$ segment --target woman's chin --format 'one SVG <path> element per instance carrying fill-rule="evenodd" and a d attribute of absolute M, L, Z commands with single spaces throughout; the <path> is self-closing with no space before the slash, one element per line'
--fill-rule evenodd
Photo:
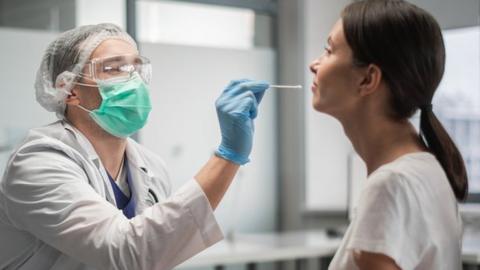
<path fill-rule="evenodd" d="M 322 102 L 316 102 L 314 101 L 312 105 L 313 105 L 313 109 L 318 112 L 321 113 L 331 116 L 338 119 L 336 114 L 335 110 L 332 110 L 332 107 Z"/>
<path fill-rule="evenodd" d="M 319 100 L 317 99 L 313 99 L 312 104 L 312 105 L 314 109 L 315 110 L 319 112 L 326 113 L 325 108 L 326 110 L 325 104 Z"/>

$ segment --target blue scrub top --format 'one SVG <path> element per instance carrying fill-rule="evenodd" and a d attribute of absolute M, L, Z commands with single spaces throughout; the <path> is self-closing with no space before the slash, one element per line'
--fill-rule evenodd
<path fill-rule="evenodd" d="M 124 194 L 115 181 L 107 171 L 107 174 L 111 183 L 115 198 L 117 208 L 123 211 L 123 214 L 129 219 L 135 216 L 135 206 L 134 199 L 132 199 L 132 194 L 133 194 L 131 186 L 131 176 L 127 160 L 125 157 L 124 162 L 123 169 L 126 170 L 126 182 L 130 191 L 130 197 L 128 197 Z"/>

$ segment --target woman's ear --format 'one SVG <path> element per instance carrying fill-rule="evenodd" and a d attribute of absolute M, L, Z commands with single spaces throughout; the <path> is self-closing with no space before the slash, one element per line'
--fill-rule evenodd
<path fill-rule="evenodd" d="M 382 77 L 382 73 L 381 69 L 376 65 L 374 64 L 370 64 L 366 67 L 362 68 L 359 89 L 359 93 L 362 97 L 363 96 L 369 95 L 375 92 L 379 87 L 381 83 Z"/>

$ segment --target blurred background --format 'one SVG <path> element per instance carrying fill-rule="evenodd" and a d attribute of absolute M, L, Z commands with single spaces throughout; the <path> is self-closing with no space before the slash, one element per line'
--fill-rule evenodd
<path fill-rule="evenodd" d="M 55 115 L 47 112 L 36 103 L 33 84 L 42 55 L 48 44 L 61 32 L 81 25 L 111 22 L 125 28 L 139 43 L 141 54 L 149 58 L 153 67 L 151 91 L 154 107 L 147 126 L 134 137 L 166 160 L 175 189 L 191 178 L 217 147 L 220 138 L 214 104 L 216 98 L 231 79 L 246 78 L 261 79 L 280 84 L 302 84 L 304 90 L 269 90 L 262 104 L 257 122 L 252 162 L 243 167 L 216 213 L 217 217 L 230 242 L 237 236 L 258 235 L 257 239 L 265 236 L 269 245 L 278 245 L 277 236 L 287 234 L 294 242 L 301 238 L 303 247 L 308 246 L 308 235 L 287 233 L 310 232 L 326 232 L 327 238 L 338 238 L 349 221 L 349 216 L 366 175 L 364 165 L 354 152 L 339 123 L 329 116 L 319 114 L 312 110 L 310 85 L 312 78 L 307 65 L 321 54 L 329 32 L 348 0 L 43 0 L 0 0 L 0 113 L 0 174 L 11 151 L 21 140 L 28 129 L 55 121 Z M 470 191 L 468 202 L 461 206 L 467 233 L 476 233 L 479 225 L 480 203 L 480 0 L 411 0 L 416 4 L 432 13 L 441 24 L 447 51 L 446 73 L 435 98 L 433 108 L 461 150 L 468 168 Z M 243 260 L 220 261 L 221 255 L 229 246 L 221 245 L 202 258 L 210 259 L 184 266 L 190 269 L 290 269 L 321 269 L 323 261 L 316 260 L 317 254 L 301 253 L 297 255 L 264 259 L 243 254 Z M 464 243 L 479 242 L 472 236 L 465 239 Z M 473 265 L 475 260 L 465 255 L 465 261 Z M 270 252 L 260 249 L 256 255 Z M 416 115 L 411 121 L 419 122 Z"/>

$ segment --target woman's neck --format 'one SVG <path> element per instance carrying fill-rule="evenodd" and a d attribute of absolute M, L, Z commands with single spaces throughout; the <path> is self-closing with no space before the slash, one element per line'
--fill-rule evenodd
<path fill-rule="evenodd" d="M 355 150 L 366 163 L 368 176 L 379 167 L 396 159 L 406 154 L 415 152 L 426 151 L 425 147 L 422 146 L 417 133 L 412 124 L 407 120 L 395 121 L 379 115 L 371 115 L 363 117 L 358 117 L 352 121 L 341 121 L 346 134 L 352 143 Z"/>

